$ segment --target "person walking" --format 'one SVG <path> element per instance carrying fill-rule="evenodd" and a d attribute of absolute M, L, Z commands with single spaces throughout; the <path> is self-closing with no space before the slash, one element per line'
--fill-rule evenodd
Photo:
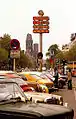
<path fill-rule="evenodd" d="M 54 69 L 54 73 L 55 81 L 54 82 L 55 88 L 58 88 L 58 71 L 56 67 Z"/>
<path fill-rule="evenodd" d="M 68 89 L 72 90 L 72 75 L 71 70 L 70 68 L 67 74 L 68 80 Z"/>

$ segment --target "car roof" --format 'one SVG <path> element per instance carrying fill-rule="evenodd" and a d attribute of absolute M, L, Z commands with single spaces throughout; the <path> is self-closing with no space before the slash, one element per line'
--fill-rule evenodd
<path fill-rule="evenodd" d="M 11 71 L 5 70 L 1 70 L 0 73 L 16 73 L 14 72 L 10 70 Z"/>
<path fill-rule="evenodd" d="M 43 72 L 31 71 L 25 71 L 27 72 L 22 72 L 19 74 L 34 74 L 39 75 Z"/>
<path fill-rule="evenodd" d="M 16 82 L 11 80 L 10 78 L 10 80 L 4 79 L 0 79 L 0 84 L 5 83 L 14 83 L 18 84 Z"/>

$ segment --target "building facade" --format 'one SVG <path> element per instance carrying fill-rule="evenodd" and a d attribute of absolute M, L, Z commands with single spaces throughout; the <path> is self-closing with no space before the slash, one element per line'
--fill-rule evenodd
<path fill-rule="evenodd" d="M 62 51 L 65 52 L 70 50 L 68 49 L 71 49 L 74 44 L 75 46 L 76 42 L 76 33 L 72 33 L 74 34 L 71 34 L 70 42 L 69 43 L 62 46 Z"/>
<path fill-rule="evenodd" d="M 33 42 L 32 35 L 28 33 L 26 37 L 26 54 L 35 58 L 37 57 L 39 47 L 38 43 L 34 43 L 33 45 Z"/>
<path fill-rule="evenodd" d="M 33 54 L 33 44 L 32 35 L 28 33 L 26 37 L 26 54 L 28 54 L 30 56 L 34 55 Z"/>
<path fill-rule="evenodd" d="M 33 44 L 33 57 L 37 58 L 38 50 L 39 49 L 38 46 L 39 48 L 38 43 L 34 43 L 36 44 Z"/>

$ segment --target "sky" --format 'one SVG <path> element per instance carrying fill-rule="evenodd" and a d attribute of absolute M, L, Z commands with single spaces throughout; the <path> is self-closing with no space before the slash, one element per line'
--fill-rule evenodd
<path fill-rule="evenodd" d="M 39 34 L 37 33 L 38 34 L 33 33 L 33 16 L 38 16 L 38 12 L 39 10 L 43 10 L 45 16 L 49 16 L 50 20 L 48 21 L 50 22 L 49 27 L 50 27 L 49 30 L 51 32 L 47 33 L 44 33 L 42 39 L 42 46 L 43 58 L 47 57 L 45 55 L 48 50 L 49 46 L 50 46 L 53 44 L 58 44 L 59 47 L 70 42 L 70 37 L 71 33 L 75 33 L 76 31 L 76 0 L 0 0 L 0 36 L 4 36 L 2 35 L 6 33 L 10 35 L 11 35 L 12 40 L 14 38 L 19 40 L 20 42 L 21 49 L 24 50 L 26 49 L 25 40 L 26 42 L 26 37 L 28 33 L 32 34 L 33 42 L 34 43 L 39 43 Z"/>

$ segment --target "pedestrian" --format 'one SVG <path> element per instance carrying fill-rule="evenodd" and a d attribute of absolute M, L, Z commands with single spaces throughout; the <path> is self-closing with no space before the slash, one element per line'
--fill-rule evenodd
<path fill-rule="evenodd" d="M 68 80 L 68 89 L 72 90 L 72 75 L 71 70 L 70 68 L 67 74 Z"/>
<path fill-rule="evenodd" d="M 55 66 L 54 70 L 54 74 L 55 80 L 54 82 L 55 88 L 58 88 L 58 77 L 59 77 L 57 68 Z"/>

